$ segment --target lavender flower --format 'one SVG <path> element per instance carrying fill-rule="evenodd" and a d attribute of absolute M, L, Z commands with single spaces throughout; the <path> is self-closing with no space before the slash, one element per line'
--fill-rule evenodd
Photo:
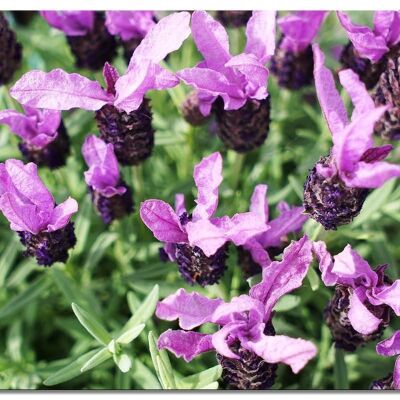
<path fill-rule="evenodd" d="M 189 24 L 190 14 L 186 12 L 172 14 L 164 18 L 156 25 L 152 29 L 135 51 L 131 59 L 125 75 L 119 76 L 115 68 L 106 63 L 103 72 L 107 86 L 107 90 L 103 89 L 99 83 L 78 74 L 69 74 L 60 69 L 56 69 L 48 73 L 36 70 L 26 73 L 10 90 L 11 95 L 23 104 L 36 107 L 60 110 L 67 110 L 73 108 L 82 108 L 88 110 L 96 111 L 96 118 L 102 139 L 107 143 L 112 143 L 119 162 L 125 165 L 136 165 L 151 155 L 154 141 L 154 132 L 151 125 L 152 115 L 149 103 L 144 97 L 148 91 L 154 89 L 159 90 L 176 86 L 180 81 L 171 73 L 157 64 L 171 52 L 178 49 L 190 33 Z"/>
<path fill-rule="evenodd" d="M 268 202 L 266 197 L 268 186 L 260 184 L 255 187 L 250 204 L 250 211 L 258 215 L 261 220 L 267 223 L 270 229 L 251 238 L 242 246 L 238 247 L 239 263 L 244 272 L 245 279 L 260 272 L 264 268 L 271 264 L 271 256 L 275 253 L 281 254 L 282 247 L 287 240 L 287 235 L 292 232 L 298 232 L 309 217 L 304 214 L 304 207 L 291 207 L 285 202 L 280 202 L 277 207 L 280 213 L 278 217 L 269 221 L 269 217 Z"/>
<path fill-rule="evenodd" d="M 389 338 L 378 343 L 376 347 L 377 354 L 388 357 L 393 356 L 399 356 L 396 360 L 393 373 L 386 377 L 378 381 L 374 381 L 371 388 L 374 389 L 396 390 L 400 390 L 400 335 L 400 331 L 398 330 Z"/>
<path fill-rule="evenodd" d="M 38 264 L 48 266 L 57 261 L 66 262 L 68 255 L 68 249 L 74 246 L 76 241 L 73 225 L 70 221 L 71 216 L 78 211 L 78 203 L 70 197 L 57 206 L 52 196 L 40 179 L 37 172 L 37 166 L 33 163 L 24 164 L 18 160 L 8 160 L 0 165 L 0 209 L 10 223 L 10 228 L 17 232 L 23 245 L 27 248 L 25 255 L 35 256 Z"/>
<path fill-rule="evenodd" d="M 0 111 L 0 123 L 9 126 L 10 130 L 22 139 L 19 148 L 26 159 L 40 166 L 46 166 L 50 168 L 56 168 L 64 166 L 70 151 L 70 141 L 61 118 L 61 112 L 53 110 L 41 110 L 25 106 L 23 114 L 13 110 L 4 110 Z"/>
<path fill-rule="evenodd" d="M 376 11 L 374 14 L 374 26 L 373 30 L 366 26 L 357 25 L 352 23 L 348 15 L 342 12 L 337 13 L 340 22 L 348 35 L 350 42 L 344 49 L 341 56 L 341 61 L 346 68 L 350 68 L 359 75 L 360 79 L 365 83 L 369 90 L 374 87 L 385 68 L 387 57 L 391 57 L 391 53 L 397 53 L 397 45 L 400 40 L 400 13 L 396 11 Z"/>
<path fill-rule="evenodd" d="M 390 321 L 393 310 L 396 315 L 400 315 L 400 280 L 391 283 L 384 273 L 388 265 L 382 265 L 373 270 L 365 260 L 349 245 L 333 259 L 327 250 L 323 241 L 313 243 L 313 248 L 319 262 L 323 282 L 327 286 L 335 286 L 335 293 L 325 312 L 326 321 L 331 330 L 333 338 L 337 347 L 353 352 L 357 347 L 380 337 Z"/>
<path fill-rule="evenodd" d="M 277 76 L 279 85 L 289 89 L 296 90 L 311 84 L 313 79 L 313 54 L 311 44 L 318 32 L 327 14 L 325 11 L 299 11 L 279 18 L 277 22 L 282 32 L 282 36 L 279 43 L 277 50 L 271 61 L 271 72 Z"/>
<path fill-rule="evenodd" d="M 115 35 L 120 37 L 124 50 L 124 57 L 128 63 L 134 51 L 141 41 L 153 27 L 156 23 L 155 15 L 155 11 L 106 11 L 106 26 L 111 35 Z"/>
<path fill-rule="evenodd" d="M 400 176 L 400 166 L 391 164 L 383 161 L 393 148 L 390 144 L 379 147 L 374 147 L 372 136 L 375 124 L 388 108 L 382 107 L 375 108 L 374 103 L 366 90 L 365 85 L 360 82 L 358 76 L 351 70 L 344 70 L 339 73 L 341 83 L 351 97 L 354 107 L 351 121 L 348 120 L 346 108 L 336 89 L 332 74 L 324 65 L 324 56 L 317 45 L 313 45 L 314 57 L 314 75 L 318 99 L 333 137 L 333 146 L 329 156 L 321 158 L 310 172 L 305 184 L 304 199 L 304 206 L 307 213 L 327 229 L 336 229 L 337 225 L 347 224 L 359 213 L 370 189 L 380 187 L 388 180 Z"/>
<path fill-rule="evenodd" d="M 82 153 L 86 162 L 89 166 L 89 170 L 85 172 L 85 180 L 89 188 L 93 202 L 104 223 L 109 224 L 115 219 L 119 219 L 132 212 L 133 208 L 132 194 L 130 188 L 121 180 L 119 172 L 117 160 L 111 143 L 107 144 L 96 136 L 91 135 L 86 138 L 82 148 Z"/>
<path fill-rule="evenodd" d="M 316 346 L 311 342 L 301 339 L 295 339 L 282 335 L 276 335 L 272 325 L 273 309 L 282 296 L 300 287 L 312 260 L 311 243 L 306 236 L 286 248 L 282 261 L 274 261 L 269 267 L 264 269 L 262 281 L 251 288 L 249 294 L 235 297 L 228 304 L 221 299 L 209 299 L 197 293 L 188 293 L 182 288 L 159 303 L 156 310 L 157 317 L 169 321 L 178 319 L 181 330 L 168 330 L 159 337 L 158 347 L 167 349 L 188 362 L 198 355 L 208 351 L 216 351 L 218 360 L 223 369 L 223 380 L 233 389 L 268 389 L 274 384 L 277 362 L 289 365 L 294 373 L 298 373 L 317 352 Z M 197 333 L 191 330 L 205 323 L 213 323 L 219 325 L 219 330 L 212 334 Z"/>
<path fill-rule="evenodd" d="M 10 82 L 15 72 L 20 66 L 22 58 L 22 49 L 21 45 L 17 42 L 15 33 L 10 29 L 7 20 L 2 12 L 0 12 L 0 85 L 6 84 Z"/>
<path fill-rule="evenodd" d="M 76 60 L 76 65 L 81 68 L 87 68 L 95 71 L 101 68 L 105 62 L 112 61 L 116 54 L 116 42 L 113 36 L 109 34 L 105 26 L 103 13 L 92 11 L 41 11 L 40 13 L 49 25 L 64 32 L 72 52 L 75 56 Z"/>
<path fill-rule="evenodd" d="M 180 79 L 198 91 L 199 109 L 204 116 L 208 116 L 214 103 L 219 129 L 219 135 L 221 139 L 228 147 L 240 152 L 245 152 L 253 149 L 261 145 L 267 137 L 269 126 L 270 103 L 266 86 L 269 72 L 264 65 L 274 52 L 275 48 L 275 12 L 254 12 L 247 25 L 246 33 L 247 41 L 245 52 L 236 56 L 230 55 L 228 36 L 223 26 L 204 11 L 195 11 L 192 16 L 192 35 L 198 49 L 205 59 L 195 67 L 184 69 L 177 73 Z"/>
<path fill-rule="evenodd" d="M 222 181 L 222 156 L 218 153 L 213 153 L 201 161 L 194 169 L 194 178 L 198 191 L 196 206 L 190 215 L 186 212 L 183 194 L 176 195 L 176 212 L 168 204 L 160 200 L 147 200 L 141 204 L 140 213 L 142 220 L 158 240 L 165 242 L 165 250 L 171 261 L 176 261 L 183 278 L 190 284 L 198 283 L 202 286 L 213 284 L 219 280 L 225 269 L 227 242 L 231 241 L 238 246 L 245 244 L 250 238 L 267 230 L 269 226 L 254 212 L 236 214 L 231 218 L 227 216 L 217 218 L 213 216 L 218 206 L 218 188 Z"/>

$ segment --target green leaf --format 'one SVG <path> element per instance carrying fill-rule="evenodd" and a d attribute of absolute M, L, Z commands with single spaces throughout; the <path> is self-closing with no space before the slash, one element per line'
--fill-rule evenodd
<path fill-rule="evenodd" d="M 164 363 L 159 355 L 157 355 L 156 360 L 161 379 L 161 381 L 163 384 L 163 388 L 166 389 L 175 389 L 175 386 L 173 373 L 171 369 L 168 369 Z"/>
<path fill-rule="evenodd" d="M 197 389 L 206 390 L 214 390 L 218 389 L 219 385 L 218 382 L 213 382 L 207 385 L 202 387 L 198 387 Z"/>
<path fill-rule="evenodd" d="M 300 297 L 295 295 L 287 294 L 279 300 L 277 304 L 274 308 L 274 311 L 281 312 L 288 311 L 296 307 L 300 304 L 301 300 L 301 298 Z"/>
<path fill-rule="evenodd" d="M 109 348 L 105 347 L 101 349 L 95 354 L 82 366 L 81 371 L 82 372 L 88 371 L 89 370 L 104 362 L 112 357 L 112 355 L 108 349 Z"/>
<path fill-rule="evenodd" d="M 53 386 L 70 380 L 80 375 L 81 373 L 81 369 L 85 363 L 93 357 L 97 352 L 97 348 L 81 356 L 77 359 L 65 367 L 53 374 L 48 377 L 43 383 L 44 385 L 49 386 Z"/>
<path fill-rule="evenodd" d="M 135 326 L 129 330 L 120 335 L 116 340 L 117 343 L 125 344 L 129 344 L 131 342 L 142 332 L 145 327 L 145 324 L 142 324 Z"/>
<path fill-rule="evenodd" d="M 213 367 L 199 373 L 186 377 L 180 379 L 176 379 L 177 383 L 177 387 L 180 389 L 196 389 L 203 388 L 208 385 L 212 384 L 220 378 L 222 371 L 222 367 L 219 365 Z"/>
<path fill-rule="evenodd" d="M 99 235 L 91 247 L 87 254 L 86 260 L 84 265 L 84 269 L 92 270 L 96 266 L 103 256 L 105 252 L 112 243 L 114 243 L 118 236 L 116 233 L 110 233 L 106 232 Z"/>
<path fill-rule="evenodd" d="M 252 276 L 249 278 L 247 280 L 248 283 L 250 288 L 254 286 L 262 281 L 262 274 L 260 273 L 261 274 L 257 274 L 253 276 Z"/>
<path fill-rule="evenodd" d="M 138 325 L 146 322 L 154 313 L 157 303 L 159 299 L 159 287 L 156 283 L 151 291 L 138 308 L 135 313 L 128 321 L 122 330 L 122 334 L 123 333 Z"/>
<path fill-rule="evenodd" d="M 133 379 L 141 388 L 146 389 L 154 390 L 155 389 L 161 389 L 160 383 L 157 378 L 149 368 L 138 359 L 136 358 L 133 362 L 133 366 L 131 369 L 131 375 Z"/>
<path fill-rule="evenodd" d="M 345 390 L 349 389 L 349 387 L 347 375 L 347 368 L 345 360 L 345 354 L 343 349 L 335 348 L 335 360 L 334 369 L 335 385 L 335 389 L 338 390 Z"/>
<path fill-rule="evenodd" d="M 312 291 L 316 291 L 319 287 L 320 285 L 320 279 L 317 273 L 314 268 L 310 267 L 307 274 L 307 278 L 310 284 Z"/>
<path fill-rule="evenodd" d="M 93 337 L 103 345 L 107 345 L 112 339 L 110 335 L 105 329 L 92 315 L 76 304 L 72 302 L 72 307 L 73 311 L 81 324 Z"/>
<path fill-rule="evenodd" d="M 9 316 L 17 313 L 22 310 L 43 294 L 44 291 L 48 288 L 50 283 L 46 275 L 43 275 L 28 286 L 28 288 L 21 292 L 17 295 L 9 302 L 0 309 L 0 319 L 5 318 Z"/>
<path fill-rule="evenodd" d="M 120 353 L 122 354 L 115 354 L 113 355 L 115 363 L 117 365 L 121 372 L 126 373 L 131 369 L 132 365 L 132 361 L 129 356 L 125 353 Z"/>
<path fill-rule="evenodd" d="M 0 258 L 0 288 L 4 285 L 7 275 L 10 269 L 13 264 L 17 254 L 19 250 L 19 246 L 17 245 L 18 241 L 18 235 L 12 235 L 12 237 L 5 249 L 4 249 Z"/>
<path fill-rule="evenodd" d="M 76 220 L 75 229 L 77 239 L 78 237 L 77 245 L 73 248 L 72 254 L 74 257 L 82 253 L 85 248 L 86 242 L 89 236 L 88 234 L 90 229 L 91 221 L 90 217 L 92 205 L 90 200 L 87 196 L 82 205 L 80 204 L 79 214 Z"/>

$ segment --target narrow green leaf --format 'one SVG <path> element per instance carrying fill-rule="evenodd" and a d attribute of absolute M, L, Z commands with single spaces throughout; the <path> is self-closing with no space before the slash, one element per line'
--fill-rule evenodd
<path fill-rule="evenodd" d="M 153 364 L 156 371 L 157 376 L 161 383 L 160 373 L 156 360 L 156 358 L 158 354 L 157 342 L 155 337 L 152 331 L 150 331 L 148 335 L 149 349 Z"/>
<path fill-rule="evenodd" d="M 81 356 L 77 359 L 69 364 L 65 367 L 53 374 L 48 377 L 43 383 L 44 385 L 49 386 L 53 386 L 70 380 L 80 375 L 82 366 L 96 354 L 97 348 Z"/>
<path fill-rule="evenodd" d="M 197 389 L 204 390 L 214 390 L 218 389 L 219 385 L 219 383 L 217 382 L 213 382 L 209 384 L 202 387 L 198 387 Z"/>
<path fill-rule="evenodd" d="M 86 260 L 84 265 L 84 269 L 92 270 L 99 262 L 110 245 L 115 242 L 118 237 L 117 233 L 110 233 L 106 232 L 99 235 L 89 250 L 87 254 Z"/>
<path fill-rule="evenodd" d="M 320 285 L 320 279 L 317 273 L 314 268 L 310 267 L 307 274 L 307 278 L 310 284 L 312 291 L 316 291 L 319 287 Z"/>
<path fill-rule="evenodd" d="M 344 350 L 343 349 L 335 348 L 335 363 L 334 365 L 335 389 L 344 390 L 350 389 L 349 388 L 349 387 L 347 375 L 347 368 L 344 356 L 345 356 Z"/>
<path fill-rule="evenodd" d="M 281 312 L 288 311 L 296 307 L 300 304 L 301 300 L 301 298 L 300 297 L 295 295 L 287 294 L 279 300 L 277 304 L 274 308 L 274 311 Z"/>
<path fill-rule="evenodd" d="M 9 302 L 0 309 L 0 319 L 5 318 L 9 316 L 17 313 L 23 309 L 29 304 L 30 304 L 40 296 L 49 286 L 49 281 L 46 275 L 43 275 L 28 286 L 28 288 L 21 292 L 17 295 Z"/>
<path fill-rule="evenodd" d="M 141 324 L 136 326 L 135 326 L 131 329 L 125 332 L 119 336 L 116 340 L 116 342 L 123 344 L 128 344 L 134 340 L 143 330 L 145 328 L 145 324 Z"/>
<path fill-rule="evenodd" d="M 122 354 L 115 354 L 113 355 L 115 363 L 117 365 L 121 372 L 126 373 L 131 369 L 132 365 L 132 361 L 129 356 L 125 353 L 120 353 Z"/>
<path fill-rule="evenodd" d="M 131 375 L 134 381 L 143 389 L 148 389 L 152 390 L 157 389 L 161 389 L 161 386 L 157 378 L 149 368 L 139 360 L 136 358 L 133 362 L 133 366 L 131 369 Z"/>
<path fill-rule="evenodd" d="M 0 288 L 4 285 L 7 275 L 10 269 L 13 264 L 17 254 L 19 250 L 17 235 L 12 235 L 12 237 L 5 249 L 4 249 L 0 258 Z"/>
<path fill-rule="evenodd" d="M 112 357 L 112 355 L 108 349 L 109 348 L 105 347 L 101 349 L 95 354 L 82 366 L 81 371 L 82 372 L 88 371 L 89 370 L 104 362 Z"/>
<path fill-rule="evenodd" d="M 180 379 L 176 379 L 178 388 L 183 389 L 196 389 L 203 388 L 208 385 L 212 384 L 220 378 L 222 371 L 222 367 L 219 365 L 213 367 L 199 373 L 186 377 Z"/>
<path fill-rule="evenodd" d="M 86 197 L 82 205 L 80 204 L 79 214 L 76 220 L 75 228 L 76 236 L 78 239 L 77 243 L 72 252 L 72 255 L 75 256 L 80 255 L 85 248 L 86 241 L 89 236 L 88 234 L 90 229 L 91 221 L 90 215 L 91 213 L 91 209 L 92 205 L 89 197 Z"/>
<path fill-rule="evenodd" d="M 92 315 L 76 304 L 72 302 L 72 307 L 73 311 L 81 324 L 94 338 L 104 345 L 106 345 L 113 339 L 110 335 L 106 330 Z"/>
<path fill-rule="evenodd" d="M 164 389 L 175 389 L 174 379 L 172 370 L 171 369 L 167 369 L 160 356 L 158 355 L 156 358 L 156 360 L 160 374 L 161 380 L 163 384 Z"/>

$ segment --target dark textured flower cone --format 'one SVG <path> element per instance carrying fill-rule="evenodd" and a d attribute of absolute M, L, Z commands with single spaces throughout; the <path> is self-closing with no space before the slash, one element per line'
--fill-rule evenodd
<path fill-rule="evenodd" d="M 218 127 L 218 135 L 225 145 L 229 148 L 241 153 L 250 151 L 262 145 L 268 136 L 270 121 L 270 95 L 266 99 L 262 100 L 249 99 L 244 106 L 237 110 L 224 110 L 223 100 L 219 97 L 214 104 L 214 110 L 216 115 Z"/>
<path fill-rule="evenodd" d="M 370 390 L 394 390 L 393 374 L 391 372 L 389 375 L 384 378 L 373 381 L 370 386 Z"/>
<path fill-rule="evenodd" d="M 313 54 L 311 44 L 303 51 L 297 54 L 283 49 L 279 47 L 276 52 L 271 61 L 271 72 L 277 77 L 279 85 L 282 87 L 293 90 L 297 90 L 305 86 L 310 85 L 313 81 Z"/>
<path fill-rule="evenodd" d="M 238 341 L 229 346 L 235 354 L 239 355 L 240 359 L 232 359 L 221 355 L 217 353 L 217 359 L 222 368 L 222 380 L 228 389 L 239 390 L 263 390 L 271 388 L 275 382 L 276 376 L 277 364 L 272 364 L 268 363 L 263 359 L 254 353 L 242 347 Z M 271 323 L 268 323 L 264 331 L 265 334 L 271 336 L 275 335 L 275 331 Z"/>
<path fill-rule="evenodd" d="M 384 71 L 380 76 L 379 81 L 379 89 L 376 94 L 377 99 L 375 100 L 382 103 L 384 97 L 385 103 L 383 104 L 390 104 L 396 107 L 400 107 L 400 59 L 399 55 L 395 55 L 387 59 L 386 67 Z"/>
<path fill-rule="evenodd" d="M 16 70 L 20 67 L 22 58 L 22 49 L 21 45 L 17 42 L 15 33 L 10 29 L 7 21 L 3 13 L 0 11 L 0 85 L 6 84 L 10 82 Z"/>
<path fill-rule="evenodd" d="M 81 36 L 67 36 L 67 40 L 72 52 L 76 58 L 76 65 L 80 68 L 85 68 L 96 71 L 103 68 L 105 62 L 111 62 L 116 54 L 117 43 L 115 38 L 108 31 L 105 25 L 105 18 L 103 13 L 96 12 L 94 26 L 93 30 L 85 35 Z"/>
<path fill-rule="evenodd" d="M 136 165 L 141 163 L 151 155 L 154 144 L 154 131 L 152 127 L 152 113 L 150 104 L 148 99 L 144 99 L 142 104 L 138 110 L 127 113 L 111 105 L 106 105 L 96 112 L 96 117 L 101 139 L 108 143 L 113 143 L 116 156 L 119 162 L 123 165 Z"/>
<path fill-rule="evenodd" d="M 43 166 L 54 169 L 64 166 L 66 164 L 66 160 L 70 153 L 70 140 L 62 120 L 61 122 L 56 139 L 45 147 L 40 149 L 34 147 L 25 142 L 19 143 L 19 148 L 25 159 L 30 162 L 33 162 L 39 166 Z"/>
<path fill-rule="evenodd" d="M 39 265 L 50 266 L 56 262 L 66 262 L 68 258 L 68 250 L 76 245 L 76 237 L 74 231 L 74 224 L 70 221 L 64 228 L 51 232 L 41 232 L 35 235 L 29 232 L 24 231 L 18 232 L 21 243 L 27 248 L 23 255 L 35 257 Z"/>
<path fill-rule="evenodd" d="M 365 83 L 367 89 L 372 89 L 377 83 L 381 74 L 384 70 L 385 66 L 385 59 L 377 63 L 373 63 L 368 59 L 360 57 L 355 50 L 353 45 L 350 41 L 343 49 L 340 57 L 340 61 L 344 68 L 350 68 L 359 75 L 361 81 Z"/>
<path fill-rule="evenodd" d="M 310 171 L 304 186 L 304 197 L 303 204 L 305 208 L 305 213 L 310 215 L 314 219 L 323 225 L 326 230 L 335 230 L 338 226 L 350 223 L 359 213 L 369 192 L 369 189 L 351 188 L 347 187 L 337 174 L 328 179 L 319 174 L 316 165 Z M 321 157 L 317 164 L 328 166 L 331 161 L 330 156 L 326 157 Z"/>
<path fill-rule="evenodd" d="M 228 253 L 228 245 L 224 245 L 213 255 L 208 258 L 198 246 L 193 247 L 188 244 L 176 244 L 176 251 L 175 255 L 179 271 L 184 280 L 191 285 L 198 284 L 203 287 L 217 283 L 224 273 L 226 269 L 226 261 Z"/>
<path fill-rule="evenodd" d="M 383 319 L 376 331 L 368 335 L 365 335 L 355 331 L 350 322 L 348 316 L 350 300 L 349 300 L 352 289 L 341 285 L 337 285 L 333 296 L 324 311 L 324 317 L 327 324 L 331 331 L 332 337 L 336 347 L 351 352 L 368 342 L 379 339 L 382 335 L 384 330 L 389 324 L 391 319 L 392 313 L 391 309 L 386 305 L 375 306 L 367 305 L 368 310 L 378 318 Z"/>
<path fill-rule="evenodd" d="M 27 25 L 30 23 L 37 12 L 35 11 L 31 11 L 25 10 L 23 11 L 12 11 L 13 15 L 14 18 L 17 23 L 22 26 Z"/>
<path fill-rule="evenodd" d="M 200 126 L 204 124 L 209 120 L 208 116 L 206 117 L 201 114 L 199 107 L 199 103 L 198 96 L 196 91 L 192 91 L 188 95 L 183 103 L 182 102 L 181 109 L 182 115 L 187 122 L 193 126 Z"/>
<path fill-rule="evenodd" d="M 92 201 L 98 213 L 102 219 L 105 224 L 110 224 L 113 220 L 120 219 L 128 215 L 134 211 L 134 204 L 130 187 L 126 185 L 123 181 L 118 182 L 118 186 L 125 186 L 127 190 L 124 194 L 120 195 L 115 195 L 111 197 L 106 197 L 89 186 L 89 190 L 91 194 Z"/>
<path fill-rule="evenodd" d="M 233 11 L 224 10 L 222 11 L 217 11 L 216 17 L 224 26 L 231 27 L 238 27 L 245 26 L 253 13 L 250 11 L 241 10 Z"/>

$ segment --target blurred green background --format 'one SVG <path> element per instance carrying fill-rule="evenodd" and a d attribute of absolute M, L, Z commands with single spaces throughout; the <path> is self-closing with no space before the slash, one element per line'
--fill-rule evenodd
<path fill-rule="evenodd" d="M 219 284 L 204 289 L 197 287 L 192 289 L 183 282 L 174 264 L 161 262 L 158 256 L 160 245 L 141 221 L 137 211 L 142 201 L 153 197 L 172 203 L 176 192 L 185 193 L 188 209 L 192 208 L 196 193 L 192 175 L 194 165 L 214 151 L 222 152 L 224 164 L 218 215 L 228 215 L 247 210 L 254 185 L 267 183 L 272 217 L 276 215 L 275 205 L 282 199 L 296 206 L 302 203 L 303 185 L 308 171 L 321 156 L 329 153 L 331 138 L 312 87 L 294 93 L 277 87 L 275 78 L 271 76 L 269 82 L 272 112 L 269 137 L 259 149 L 243 156 L 226 150 L 216 135 L 214 123 L 195 129 L 182 120 L 178 107 L 190 89 L 182 85 L 167 91 L 150 93 L 156 137 L 154 153 L 142 166 L 120 168 L 124 179 L 134 189 L 135 214 L 106 228 L 93 209 L 82 173 L 87 169 L 81 154 L 81 146 L 86 135 L 97 132 L 93 113 L 79 110 L 64 112 L 63 118 L 72 142 L 72 152 L 66 166 L 54 172 L 41 168 L 40 175 L 58 202 L 70 195 L 79 202 L 79 211 L 74 218 L 77 242 L 67 263 L 45 268 L 22 256 L 23 247 L 3 216 L 0 216 L 0 389 L 155 389 L 163 387 L 188 388 L 216 388 L 219 371 L 214 353 L 205 354 L 188 363 L 169 355 L 172 370 L 160 372 L 169 363 L 165 352 L 149 351 L 149 331 L 155 336 L 177 324 L 157 320 L 152 314 L 157 296 L 153 287 L 158 283 L 160 299 L 183 287 L 212 297 L 219 296 L 228 301 L 232 296 L 248 292 L 249 284 L 243 279 L 234 249 L 231 245 L 227 271 Z M 394 360 L 376 355 L 374 342 L 345 357 L 348 382 L 341 375 L 340 367 L 335 369 L 335 354 L 328 329 L 323 322 L 322 312 L 333 290 L 321 282 L 314 264 L 302 288 L 284 298 L 274 319 L 276 332 L 311 340 L 318 345 L 319 354 L 296 376 L 285 366 L 279 366 L 275 389 L 331 389 L 336 388 L 367 389 L 372 380 L 383 377 L 392 371 Z M 361 213 L 352 224 L 327 233 L 313 221 L 307 221 L 304 230 L 314 239 L 325 240 L 332 254 L 338 254 L 348 242 L 374 266 L 389 262 L 391 279 L 399 278 L 400 246 L 400 184 L 393 180 L 370 194 Z M 14 75 L 14 82 L 25 72 L 32 69 L 51 70 L 55 67 L 75 73 L 74 61 L 63 33 L 50 28 L 38 14 L 27 26 L 16 25 L 11 12 L 7 16 L 23 48 L 23 67 Z M 132 365 L 128 372 L 122 372 L 117 365 L 120 359 L 109 357 L 86 372 L 79 371 L 101 345 L 79 322 L 71 306 L 74 302 L 90 315 L 84 325 L 100 323 L 114 338 L 147 296 L 147 300 L 130 326 L 137 325 L 138 319 L 147 317 L 146 326 L 136 339 L 123 347 L 123 354 L 130 358 Z M 317 40 L 327 55 L 329 66 L 335 70 L 340 68 L 331 53 L 332 47 L 347 43 L 347 38 L 334 13 L 330 13 Z M 180 50 L 170 55 L 166 63 L 173 71 L 196 64 L 201 58 L 190 37 Z M 6 126 L 0 126 L 0 161 L 21 157 L 17 147 L 18 139 Z M 244 29 L 229 29 L 232 55 L 242 51 L 245 43 Z M 20 107 L 8 95 L 9 86 L 0 87 L 0 109 Z M 357 22 L 371 22 L 372 12 L 351 12 Z M 102 74 L 80 69 L 79 73 L 102 82 Z M 126 67 L 121 50 L 114 64 L 121 73 Z M 387 338 L 400 324 L 397 318 L 385 332 Z M 399 162 L 400 152 L 396 148 L 391 155 L 391 162 Z"/>

